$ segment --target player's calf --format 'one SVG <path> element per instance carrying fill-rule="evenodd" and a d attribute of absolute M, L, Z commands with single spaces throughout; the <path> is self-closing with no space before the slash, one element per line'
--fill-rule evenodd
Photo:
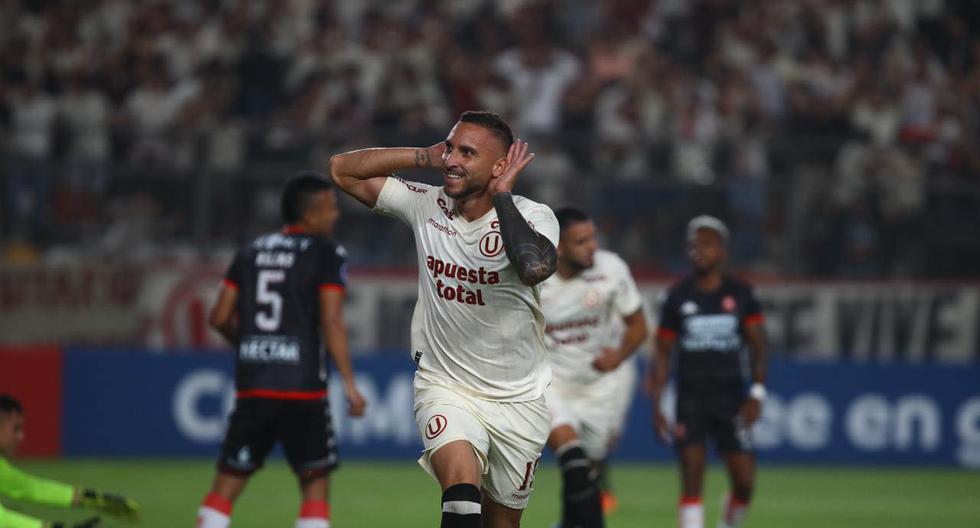
<path fill-rule="evenodd" d="M 562 528 L 592 528 L 604 526 L 602 510 L 597 486 L 591 472 L 592 463 L 586 455 L 579 442 L 575 441 L 568 443 L 556 450 L 559 460 L 563 484 L 562 501 L 563 501 Z"/>
<path fill-rule="evenodd" d="M 481 492 L 475 484 L 462 483 L 450 486 L 442 494 L 442 515 L 441 528 L 480 528 L 482 520 Z"/>

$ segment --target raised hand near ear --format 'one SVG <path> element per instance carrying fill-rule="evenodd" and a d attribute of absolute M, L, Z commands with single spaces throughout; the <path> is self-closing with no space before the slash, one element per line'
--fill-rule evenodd
<path fill-rule="evenodd" d="M 516 183 L 518 174 L 534 159 L 534 153 L 528 153 L 528 144 L 521 140 L 516 140 L 510 147 L 506 158 L 507 166 L 502 174 L 491 180 L 488 189 L 491 196 L 495 195 L 502 192 L 510 192 Z"/>

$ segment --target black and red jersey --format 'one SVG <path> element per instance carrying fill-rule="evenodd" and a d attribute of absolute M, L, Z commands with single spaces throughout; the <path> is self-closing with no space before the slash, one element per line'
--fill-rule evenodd
<path fill-rule="evenodd" d="M 658 335 L 676 337 L 676 370 L 680 385 L 730 384 L 742 382 L 745 376 L 743 368 L 746 348 L 745 329 L 747 325 L 760 324 L 763 317 L 761 307 L 749 284 L 731 276 L 724 274 L 720 288 L 712 292 L 701 292 L 696 286 L 694 277 L 689 277 L 675 284 L 669 291 L 666 299 L 661 306 Z"/>
<path fill-rule="evenodd" d="M 237 253 L 226 275 L 225 284 L 238 290 L 237 310 L 239 318 L 240 340 L 236 363 L 236 387 L 240 397 L 261 397 L 283 399 L 312 399 L 325 396 L 326 374 L 324 347 L 320 321 L 319 290 L 333 288 L 342 290 L 346 287 L 345 250 L 331 241 L 314 235 L 285 231 L 261 236 Z"/>

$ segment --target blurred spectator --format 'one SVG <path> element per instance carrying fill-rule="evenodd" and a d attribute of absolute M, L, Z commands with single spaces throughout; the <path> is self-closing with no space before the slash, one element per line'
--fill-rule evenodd
<path fill-rule="evenodd" d="M 111 154 L 110 128 L 112 119 L 112 111 L 110 102 L 104 93 L 96 88 L 90 80 L 79 75 L 74 75 L 67 81 L 65 91 L 59 101 L 60 112 L 67 129 L 67 152 L 65 158 L 65 171 L 67 188 L 71 190 L 100 195 L 105 191 L 109 181 Z"/>
<path fill-rule="evenodd" d="M 6 167 L 4 207 L 8 232 L 22 234 L 27 231 L 34 239 L 42 238 L 48 220 L 51 184 L 50 159 L 52 155 L 53 130 L 57 109 L 56 102 L 32 80 L 11 88 L 7 106 L 10 112 L 11 129 Z"/>
<path fill-rule="evenodd" d="M 494 65 L 495 71 L 510 83 L 511 90 L 518 94 L 517 107 L 512 125 L 527 136 L 547 136 L 556 133 L 561 123 L 561 103 L 565 90 L 581 74 L 581 63 L 571 52 L 556 45 L 542 30 L 542 26 L 550 19 L 545 17 L 544 12 L 533 5 L 520 10 L 511 17 L 518 40 L 518 46 L 508 50 L 495 59 Z"/>
<path fill-rule="evenodd" d="M 617 229 L 618 251 L 641 262 L 670 266 L 669 247 L 649 241 L 668 240 L 685 214 L 712 212 L 727 217 L 738 232 L 735 264 L 818 273 L 865 275 L 968 274 L 979 267 L 980 241 L 954 234 L 980 219 L 980 35 L 978 3 L 965 0 L 882 1 L 876 0 L 566 0 L 418 0 L 343 2 L 309 0 L 201 2 L 96 0 L 82 3 L 0 3 L 0 122 L 2 126 L 3 233 L 40 248 L 121 239 L 121 211 L 138 212 L 150 245 L 195 243 L 201 250 L 246 239 L 267 221 L 263 199 L 277 183 L 272 176 L 310 165 L 330 152 L 362 144 L 432 144 L 458 112 L 481 107 L 501 113 L 540 155 L 529 170 L 528 193 L 537 200 L 593 202 L 599 222 Z M 363 249 L 363 262 L 412 265 L 396 239 L 363 237 L 349 242 L 355 262 Z M 963 244 L 973 244 L 955 264 L 938 266 L 925 253 Z M 374 226 L 364 211 L 354 210 L 352 223 Z"/>

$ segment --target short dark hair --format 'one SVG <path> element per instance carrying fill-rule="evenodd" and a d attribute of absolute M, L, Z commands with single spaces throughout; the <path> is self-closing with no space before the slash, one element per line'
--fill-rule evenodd
<path fill-rule="evenodd" d="M 459 122 L 475 124 L 488 130 L 503 143 L 505 149 L 509 149 L 514 140 L 512 131 L 510 127 L 498 114 L 486 111 L 466 111 L 460 115 Z"/>
<path fill-rule="evenodd" d="M 559 224 L 560 231 L 563 231 L 574 224 L 591 220 L 591 216 L 583 210 L 573 207 L 568 206 L 559 208 L 554 212 Z"/>
<path fill-rule="evenodd" d="M 283 220 L 288 224 L 295 224 L 302 220 L 304 214 L 310 205 L 310 200 L 316 193 L 332 189 L 332 185 L 322 174 L 312 171 L 304 171 L 295 175 L 285 184 L 282 195 L 281 212 Z"/>
<path fill-rule="evenodd" d="M 22 404 L 17 399 L 10 395 L 6 394 L 0 394 L 0 413 L 8 413 L 15 412 L 19 414 L 23 414 Z"/>

